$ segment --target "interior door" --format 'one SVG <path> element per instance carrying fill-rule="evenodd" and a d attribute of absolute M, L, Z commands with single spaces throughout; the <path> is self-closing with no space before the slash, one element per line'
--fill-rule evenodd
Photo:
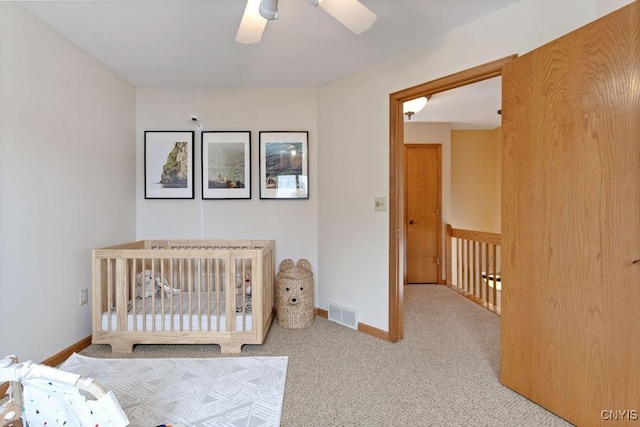
<path fill-rule="evenodd" d="M 501 382 L 516 391 L 574 424 L 582 426 L 608 425 L 614 419 L 616 425 L 638 425 L 640 413 L 640 184 L 640 5 L 636 2 L 506 64 L 503 70 L 502 227 L 503 240 L 501 348 Z"/>
<path fill-rule="evenodd" d="M 405 171 L 406 175 L 405 184 L 405 196 L 406 264 L 405 268 L 406 276 L 405 283 L 411 284 L 426 283 L 439 283 L 440 273 L 441 227 L 441 144 L 406 144 L 405 149 Z"/>

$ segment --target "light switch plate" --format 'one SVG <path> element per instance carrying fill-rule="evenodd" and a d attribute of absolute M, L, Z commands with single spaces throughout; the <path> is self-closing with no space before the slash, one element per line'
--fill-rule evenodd
<path fill-rule="evenodd" d="M 387 198 L 385 197 L 375 197 L 374 202 L 374 210 L 377 211 L 386 211 L 387 209 Z"/>

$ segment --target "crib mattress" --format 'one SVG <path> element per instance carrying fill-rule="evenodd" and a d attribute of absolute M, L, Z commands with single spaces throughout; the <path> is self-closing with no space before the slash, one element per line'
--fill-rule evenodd
<path fill-rule="evenodd" d="M 225 296 L 223 292 L 219 295 L 220 317 L 217 313 L 218 297 L 214 294 L 209 295 L 202 292 L 198 300 L 198 293 L 191 293 L 191 300 L 187 291 L 173 296 L 173 299 L 165 297 L 164 302 L 156 296 L 154 308 L 150 298 L 145 301 L 144 308 L 141 299 L 136 300 L 136 311 L 127 313 L 127 331 L 226 331 Z M 252 331 L 252 322 L 251 307 L 250 302 L 244 314 L 240 312 L 235 315 L 236 331 Z M 101 326 L 103 331 L 117 331 L 117 315 L 115 311 L 103 312 Z"/>

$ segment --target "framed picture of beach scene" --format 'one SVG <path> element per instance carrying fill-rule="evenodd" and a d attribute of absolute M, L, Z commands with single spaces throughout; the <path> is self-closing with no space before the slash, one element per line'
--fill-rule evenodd
<path fill-rule="evenodd" d="M 144 131 L 144 165 L 145 199 L 194 199 L 194 131 Z"/>
<path fill-rule="evenodd" d="M 308 131 L 284 131 L 280 132 L 262 131 L 259 133 L 260 171 L 260 199 L 309 199 L 308 158 Z"/>
<path fill-rule="evenodd" d="M 251 199 L 251 131 L 206 131 L 201 133 L 202 149 L 202 199 Z"/>

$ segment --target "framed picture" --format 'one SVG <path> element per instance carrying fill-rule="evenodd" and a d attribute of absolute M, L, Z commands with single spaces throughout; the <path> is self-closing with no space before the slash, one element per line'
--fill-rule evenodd
<path fill-rule="evenodd" d="M 144 156 L 145 199 L 194 199 L 194 131 L 145 131 Z"/>
<path fill-rule="evenodd" d="M 260 155 L 260 199 L 309 199 L 308 167 L 308 131 L 299 132 L 287 131 L 281 132 L 261 131 L 259 135 L 260 139 L 259 149 Z"/>
<path fill-rule="evenodd" d="M 251 137 L 249 131 L 206 131 L 201 133 L 202 151 L 202 199 L 251 199 Z"/>

